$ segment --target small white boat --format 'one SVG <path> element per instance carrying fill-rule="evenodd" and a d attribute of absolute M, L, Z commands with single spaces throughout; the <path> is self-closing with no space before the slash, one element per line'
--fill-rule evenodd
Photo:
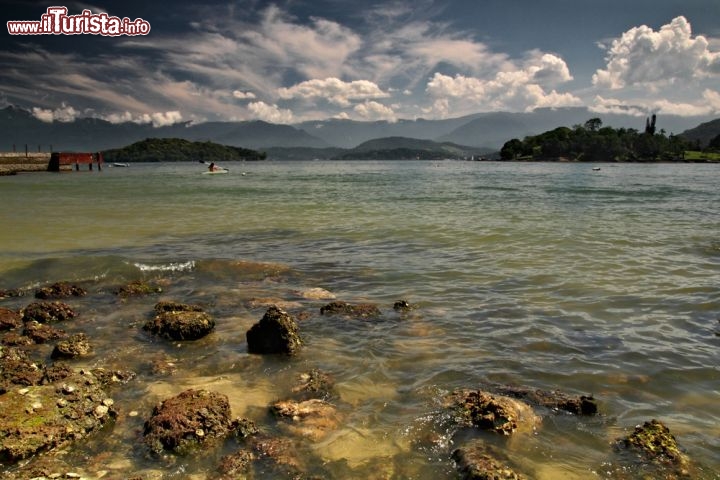
<path fill-rule="evenodd" d="M 592 170 L 595 171 L 599 171 L 602 169 L 599 167 L 593 167 Z"/>
<path fill-rule="evenodd" d="M 217 170 L 209 171 L 205 171 L 201 173 L 204 175 L 225 174 L 229 173 L 229 170 L 225 169 L 215 169 Z"/>
<path fill-rule="evenodd" d="M 129 167 L 129 163 L 124 163 L 116 162 L 112 164 L 115 167 Z"/>

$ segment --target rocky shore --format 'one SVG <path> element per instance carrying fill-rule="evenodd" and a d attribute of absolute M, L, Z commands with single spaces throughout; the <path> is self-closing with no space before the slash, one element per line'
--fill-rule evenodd
<path fill-rule="evenodd" d="M 64 301 L 70 299 L 81 302 L 88 289 L 68 283 L 55 283 L 29 292 L 18 289 L 0 290 L 0 298 L 33 297 L 19 310 L 0 308 L 0 439 L 0 462 L 8 479 L 101 478 L 109 473 L 80 472 L 53 460 L 56 454 L 110 427 L 117 417 L 131 411 L 144 415 L 144 426 L 137 438 L 139 453 L 163 466 L 172 458 L 217 457 L 216 467 L 204 478 L 217 479 L 252 478 L 338 478 L 338 468 L 346 479 L 356 475 L 351 465 L 329 469 L 322 460 L 305 458 L 296 448 L 303 442 L 320 443 L 343 427 L 349 406 L 337 392 L 332 373 L 312 368 L 299 375 L 288 396 L 264 406 L 267 415 L 252 419 L 234 416 L 227 395 L 204 388 L 191 388 L 163 400 L 148 411 L 136 405 L 121 405 L 112 398 L 117 389 L 136 380 L 135 372 L 104 369 L 102 359 L 96 359 L 97 369 L 73 368 L 72 362 L 91 354 L 94 330 L 69 335 L 59 327 L 76 321 L 80 314 Z M 559 416 L 574 419 L 580 426 L 586 419 L 605 415 L 601 398 L 517 385 L 472 385 L 450 392 L 439 392 L 429 401 L 440 408 L 427 410 L 431 430 L 412 439 L 413 448 L 438 452 L 455 468 L 460 479 L 531 479 L 536 474 L 524 464 L 517 464 L 495 440 L 541 434 L 544 421 Z M 642 425 L 628 427 L 628 434 L 607 444 L 607 462 L 602 465 L 603 478 L 698 478 L 692 460 L 684 453 L 666 425 L 652 418 Z M 119 298 L 147 299 L 148 317 L 140 329 L 161 347 L 169 342 L 196 342 L 213 333 L 217 320 L 201 306 L 156 298 L 163 288 L 138 281 L 119 286 L 113 293 Z M 250 355 L 280 355 L 292 363 L 302 349 L 309 348 L 303 338 L 302 320 L 277 305 L 299 305 L 283 299 L 265 299 L 266 312 L 245 334 Z M 310 314 L 359 324 L 405 320 L 418 309 L 404 299 L 387 306 L 340 301 L 323 289 L 312 289 L 297 295 L 329 302 Z M 399 478 L 403 476 L 390 464 L 378 466 L 376 479 Z M 35 358 L 36 345 L 54 344 L 52 357 Z M 165 478 L 121 472 L 133 480 Z M 391 319 L 383 315 L 388 311 L 394 312 Z M 437 442 L 440 436 L 450 441 Z"/>

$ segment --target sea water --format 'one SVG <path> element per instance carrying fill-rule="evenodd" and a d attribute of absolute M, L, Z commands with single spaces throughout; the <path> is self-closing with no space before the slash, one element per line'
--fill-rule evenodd
<path fill-rule="evenodd" d="M 720 183 L 717 165 L 512 163 L 437 161 L 279 162 L 229 163 L 230 174 L 208 177 L 198 163 L 133 164 L 128 168 L 105 167 L 101 172 L 39 173 L 0 177 L 0 288 L 34 288 L 55 281 L 82 283 L 89 296 L 68 300 L 79 316 L 61 328 L 89 335 L 94 355 L 71 363 L 75 366 L 131 369 L 138 377 L 111 395 L 120 414 L 113 426 L 64 451 L 63 461 L 90 478 L 119 478 L 132 473 L 150 478 L 204 478 L 217 467 L 218 458 L 239 448 L 233 444 L 196 457 L 153 459 L 139 447 L 143 423 L 157 403 L 188 388 L 204 388 L 228 395 L 233 415 L 250 418 L 269 434 L 283 434 L 268 413 L 268 404 L 289 397 L 299 374 L 317 368 L 334 378 L 339 423 L 321 439 L 292 438 L 304 470 L 336 478 L 457 478 L 449 453 L 478 432 L 456 434 L 443 415 L 442 398 L 454 389 L 509 385 L 595 396 L 601 414 L 586 418 L 540 410 L 541 424 L 532 432 L 508 438 L 480 436 L 500 449 L 517 470 L 538 479 L 603 477 L 614 461 L 611 444 L 653 417 L 666 424 L 705 478 L 716 478 L 720 467 Z M 268 298 L 283 302 L 298 319 L 304 349 L 294 358 L 248 355 L 245 332 L 263 316 Z M 141 329 L 159 299 L 201 304 L 216 319 L 216 331 L 198 342 L 170 342 L 152 337 Z M 378 304 L 384 316 L 372 321 L 321 316 L 318 309 L 330 300 L 305 299 L 303 291 L 320 287 L 344 302 Z M 111 292 L 136 278 L 161 283 L 162 295 L 121 300 Z M 19 309 L 34 300 L 31 296 L 1 300 L 0 306 Z M 395 313 L 391 305 L 402 298 L 414 306 L 408 314 Z M 156 364 L 170 365 L 172 372 L 157 373 Z"/>

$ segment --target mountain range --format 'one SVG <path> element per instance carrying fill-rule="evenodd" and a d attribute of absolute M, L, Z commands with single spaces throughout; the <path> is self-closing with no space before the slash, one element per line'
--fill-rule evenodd
<path fill-rule="evenodd" d="M 498 151 L 507 140 L 538 134 L 559 127 L 583 124 L 590 118 L 600 118 L 605 126 L 632 128 L 642 131 L 645 125 L 645 118 L 618 114 L 599 114 L 580 107 L 551 109 L 547 108 L 524 113 L 492 112 L 438 120 L 423 119 L 373 122 L 338 119 L 304 122 L 291 125 L 272 124 L 260 120 L 236 122 L 177 123 L 169 126 L 154 127 L 150 124 L 124 123 L 113 123 L 97 118 L 79 118 L 69 122 L 46 122 L 38 119 L 29 111 L 13 106 L 0 109 L 0 151 L 88 151 L 96 151 L 122 147 L 147 138 L 180 138 L 192 141 L 209 141 L 221 144 L 267 151 L 271 159 L 273 151 L 284 152 L 286 157 L 293 152 L 305 152 L 304 158 L 323 151 L 333 155 L 348 149 L 355 149 L 365 142 L 392 137 L 398 141 L 383 144 L 384 149 L 401 148 L 425 149 L 419 140 L 431 140 L 439 144 L 462 146 L 461 150 Z M 703 124 L 702 143 L 720 132 L 720 121 L 715 121 L 710 117 L 685 117 L 670 115 L 658 115 L 658 131 L 680 134 Z M 415 146 L 408 139 L 418 139 Z"/>

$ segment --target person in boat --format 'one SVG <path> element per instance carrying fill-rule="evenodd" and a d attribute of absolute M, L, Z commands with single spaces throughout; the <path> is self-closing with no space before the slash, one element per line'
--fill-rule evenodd
<path fill-rule="evenodd" d="M 216 170 L 216 166 L 215 166 L 214 162 L 211 162 L 208 168 L 209 168 L 209 171 L 212 172 Z"/>

